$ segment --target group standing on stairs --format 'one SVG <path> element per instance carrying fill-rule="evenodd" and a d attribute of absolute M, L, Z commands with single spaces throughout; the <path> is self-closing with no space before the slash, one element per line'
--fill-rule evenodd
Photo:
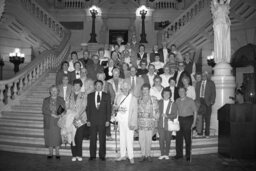
<path fill-rule="evenodd" d="M 90 140 L 90 156 L 89 161 L 96 160 L 97 136 L 100 143 L 99 152 L 99 156 L 101 160 L 105 161 L 106 153 L 106 140 L 112 140 L 111 129 L 111 123 L 118 123 L 120 138 L 120 156 L 117 161 L 127 160 L 126 152 L 131 165 L 134 163 L 133 146 L 133 140 L 139 140 L 142 156 L 140 162 L 152 161 L 151 146 L 152 141 L 159 140 L 161 154 L 158 159 L 169 159 L 170 143 L 176 136 L 176 154 L 172 159 L 178 159 L 183 158 L 183 139 L 185 139 L 186 149 L 186 161 L 191 162 L 191 139 L 195 127 L 196 129 L 197 137 L 210 137 L 210 127 L 211 107 L 215 101 L 215 84 L 210 80 L 208 72 L 200 73 L 196 73 L 195 66 L 190 53 L 186 53 L 183 57 L 174 44 L 169 50 L 167 42 L 163 42 L 163 46 L 160 50 L 156 44 L 154 47 L 152 53 L 146 53 L 144 45 L 140 45 L 135 41 L 122 45 L 123 40 L 118 36 L 116 45 L 110 50 L 106 45 L 104 49 L 99 49 L 97 53 L 92 54 L 86 49 L 82 52 L 83 56 L 79 58 L 77 52 L 71 52 L 71 61 L 63 61 L 60 68 L 56 76 L 56 86 L 50 87 L 50 96 L 44 100 L 43 106 L 45 141 L 45 145 L 50 148 L 48 158 L 52 158 L 53 154 L 53 147 L 56 147 L 56 158 L 60 159 L 59 150 L 61 143 L 71 143 L 72 161 L 82 161 L 82 143 L 83 139 Z M 178 120 L 180 129 L 175 131 L 170 130 L 169 125 L 169 121 Z"/>

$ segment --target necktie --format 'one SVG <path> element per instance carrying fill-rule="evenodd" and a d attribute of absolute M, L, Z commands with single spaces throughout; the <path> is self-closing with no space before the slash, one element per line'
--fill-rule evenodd
<path fill-rule="evenodd" d="M 202 81 L 200 95 L 200 97 L 204 98 L 205 88 L 205 81 Z"/>
<path fill-rule="evenodd" d="M 100 103 L 100 93 L 98 91 L 97 98 L 97 103 Z"/>
<path fill-rule="evenodd" d="M 132 82 L 131 87 L 133 90 L 135 86 L 135 81 L 133 76 L 132 78 Z"/>

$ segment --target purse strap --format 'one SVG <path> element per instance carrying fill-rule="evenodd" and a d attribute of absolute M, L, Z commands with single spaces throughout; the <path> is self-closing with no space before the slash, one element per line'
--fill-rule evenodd
<path fill-rule="evenodd" d="M 119 109 L 122 104 L 130 94 L 130 92 L 120 103 L 117 108 L 118 111 Z"/>

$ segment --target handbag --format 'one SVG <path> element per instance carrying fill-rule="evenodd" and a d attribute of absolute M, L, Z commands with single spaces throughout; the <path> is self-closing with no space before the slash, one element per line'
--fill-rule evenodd
<path fill-rule="evenodd" d="M 57 110 L 57 115 L 61 115 L 65 110 L 66 109 L 61 106 L 63 105 L 60 105 Z"/>
<path fill-rule="evenodd" d="M 176 132 L 180 130 L 180 125 L 178 119 L 178 115 L 173 121 L 169 119 L 168 120 L 167 124 L 168 122 L 168 131 L 176 131 Z M 169 113 L 171 113 L 171 106 L 170 109 Z"/>

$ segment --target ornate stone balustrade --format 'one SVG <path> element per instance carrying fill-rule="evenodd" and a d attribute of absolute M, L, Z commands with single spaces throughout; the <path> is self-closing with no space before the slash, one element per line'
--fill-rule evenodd
<path fill-rule="evenodd" d="M 0 0 L 0 20 L 2 16 L 4 11 L 5 5 L 5 0 Z"/>
<path fill-rule="evenodd" d="M 80 8 L 84 8 L 85 6 L 85 1 L 83 0 L 64 0 L 62 3 L 64 4 L 64 8 L 75 9 Z"/>
<path fill-rule="evenodd" d="M 187 9 L 178 17 L 163 31 L 163 36 L 162 40 L 168 40 L 171 36 L 177 32 L 187 24 L 204 9 L 207 8 L 209 9 L 210 1 L 211 0 L 197 0 Z"/>
<path fill-rule="evenodd" d="M 65 29 L 54 17 L 45 10 L 34 0 L 20 0 L 23 6 L 30 14 L 36 18 L 42 23 L 48 27 L 48 28 L 54 32 L 61 38 L 65 37 L 64 36 L 64 33 Z"/>
<path fill-rule="evenodd" d="M 41 54 L 33 61 L 23 70 L 18 73 L 15 77 L 8 80 L 0 81 L 0 108 L 2 108 L 7 105 L 18 96 L 22 94 L 32 83 L 39 79 L 42 75 L 46 73 L 53 68 L 58 67 L 63 60 L 65 58 L 69 55 L 70 45 L 69 41 L 70 37 L 70 32 L 66 31 L 64 35 L 65 35 L 62 41 L 60 46 L 57 49 L 53 50 L 49 50 L 45 51 Z"/>
<path fill-rule="evenodd" d="M 177 6 L 177 1 L 171 0 L 156 0 L 158 1 L 154 1 L 153 4 L 153 8 L 158 9 L 175 9 L 179 8 Z"/>

